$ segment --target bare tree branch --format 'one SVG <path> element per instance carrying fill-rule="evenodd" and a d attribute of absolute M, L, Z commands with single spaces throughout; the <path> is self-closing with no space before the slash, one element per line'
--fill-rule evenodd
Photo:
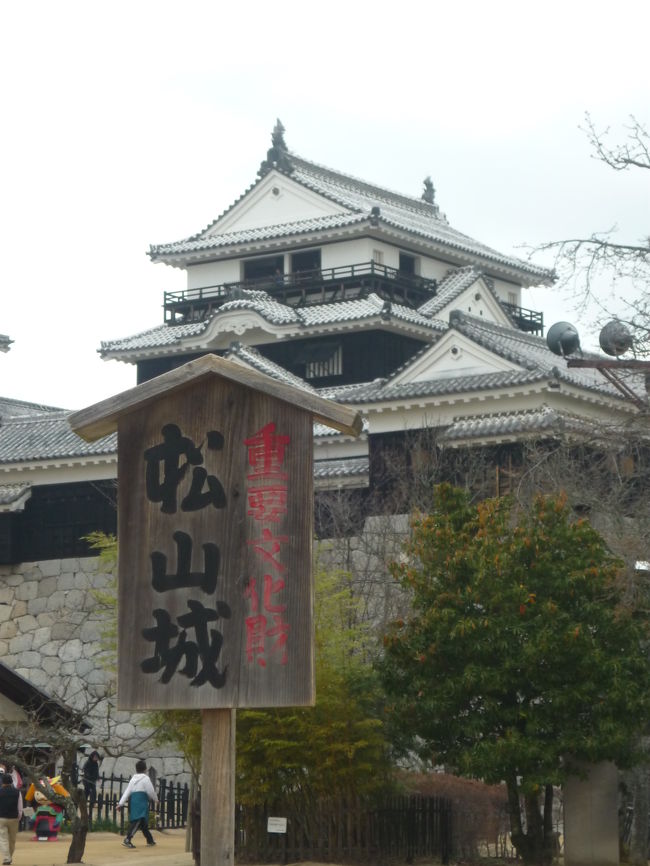
<path fill-rule="evenodd" d="M 586 134 L 590 143 L 595 150 L 594 158 L 598 159 L 617 171 L 623 171 L 632 167 L 644 169 L 650 169 L 650 135 L 643 125 L 632 115 L 630 115 L 630 125 L 624 127 L 628 132 L 625 142 L 610 146 L 606 140 L 610 133 L 610 128 L 608 127 L 601 131 L 597 130 L 589 113 L 585 113 L 585 126 L 580 127 Z"/>
<path fill-rule="evenodd" d="M 619 241 L 616 237 L 617 228 L 615 224 L 611 229 L 592 233 L 588 235 L 549 241 L 528 249 L 529 257 L 538 253 L 551 253 L 554 257 L 554 265 L 559 277 L 557 287 L 566 288 L 571 292 L 580 312 L 597 310 L 601 324 L 606 319 L 616 318 L 629 326 L 635 339 L 634 348 L 637 355 L 650 355 L 650 235 L 633 242 Z M 634 116 L 630 116 L 630 124 L 624 127 L 626 132 L 624 140 L 617 144 L 609 144 L 610 129 L 598 130 L 588 113 L 583 129 L 593 149 L 593 157 L 616 171 L 631 169 L 650 169 L 650 133 Z M 605 281 L 610 285 L 603 291 Z"/>

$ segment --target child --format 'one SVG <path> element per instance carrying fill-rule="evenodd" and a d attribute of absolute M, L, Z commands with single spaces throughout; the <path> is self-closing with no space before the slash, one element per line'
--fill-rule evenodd
<path fill-rule="evenodd" d="M 129 819 L 130 823 L 125 837 L 122 844 L 129 849 L 137 847 L 131 842 L 135 833 L 139 828 L 145 837 L 147 845 L 151 846 L 156 844 L 148 828 L 149 799 L 156 805 L 157 797 L 151 781 L 146 773 L 146 761 L 138 760 L 135 766 L 136 772 L 131 778 L 118 803 L 117 809 L 121 809 L 128 799 L 129 803 Z"/>

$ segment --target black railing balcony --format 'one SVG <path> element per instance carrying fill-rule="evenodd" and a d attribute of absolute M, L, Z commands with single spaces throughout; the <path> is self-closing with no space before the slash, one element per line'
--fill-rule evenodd
<path fill-rule="evenodd" d="M 369 262 L 326 269 L 315 269 L 262 277 L 236 282 L 190 289 L 178 292 L 164 292 L 164 320 L 171 325 L 203 320 L 226 302 L 244 298 L 247 292 L 258 290 L 287 305 L 299 306 L 357 299 L 373 292 L 388 301 L 415 308 L 434 295 L 437 289 L 437 281 L 428 279 L 369 261 Z"/>
<path fill-rule="evenodd" d="M 539 336 L 543 336 L 544 329 L 543 314 L 542 312 L 527 309 L 502 301 L 502 305 L 510 316 L 514 324 L 521 330 L 528 333 L 532 333 Z"/>

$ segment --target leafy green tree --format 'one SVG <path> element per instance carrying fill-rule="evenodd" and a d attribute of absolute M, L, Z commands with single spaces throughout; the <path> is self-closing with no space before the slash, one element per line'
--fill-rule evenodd
<path fill-rule="evenodd" d="M 610 555 L 598 533 L 584 520 L 574 521 L 563 497 L 538 497 L 528 512 L 518 512 L 510 499 L 494 499 L 472 506 L 466 492 L 443 484 L 437 488 L 435 513 L 415 518 L 404 558 L 393 565 L 393 573 L 410 596 L 413 611 L 408 621 L 397 621 L 386 636 L 382 672 L 384 684 L 392 701 L 388 709 L 422 755 L 467 776 L 507 784 L 512 841 L 526 864 L 552 862 L 552 788 L 577 769 L 572 761 L 596 762 L 607 759 L 626 767 L 634 760 L 634 744 L 650 708 L 650 672 L 644 648 L 645 623 L 621 603 L 623 594 L 618 584 L 619 562 Z"/>
<path fill-rule="evenodd" d="M 147 714 L 147 719 L 154 730 L 153 739 L 156 744 L 171 744 L 178 748 L 190 767 L 195 784 L 197 784 L 200 777 L 202 728 L 200 711 L 187 709 L 188 710 L 159 710 Z"/>

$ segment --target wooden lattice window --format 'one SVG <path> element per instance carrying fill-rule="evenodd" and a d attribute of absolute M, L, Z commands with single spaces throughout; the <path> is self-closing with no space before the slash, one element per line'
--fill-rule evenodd
<path fill-rule="evenodd" d="M 320 347 L 321 351 L 315 353 L 314 357 L 306 361 L 305 370 L 305 379 L 314 379 L 337 375 L 341 375 L 343 371 L 342 356 L 342 346 L 339 344 L 335 346 Z"/>

